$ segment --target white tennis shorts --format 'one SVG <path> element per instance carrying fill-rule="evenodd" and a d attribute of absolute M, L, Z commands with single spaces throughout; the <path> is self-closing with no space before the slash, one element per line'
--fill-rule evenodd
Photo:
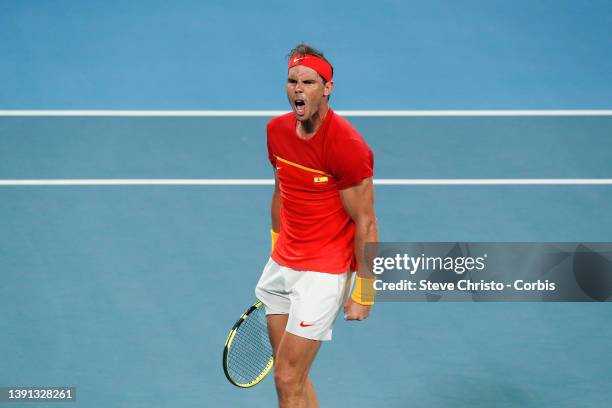
<path fill-rule="evenodd" d="M 310 271 L 297 270 L 282 266 L 270 258 L 265 267 L 255 290 L 256 297 L 264 303 L 266 310 L 266 314 L 289 314 L 286 331 L 298 336 L 315 340 L 331 340 L 333 323 L 349 295 L 352 282 L 352 273 L 334 274 Z"/>

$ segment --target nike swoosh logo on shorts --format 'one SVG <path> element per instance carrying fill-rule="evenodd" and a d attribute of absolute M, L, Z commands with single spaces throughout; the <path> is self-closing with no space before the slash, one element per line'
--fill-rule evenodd
<path fill-rule="evenodd" d="M 301 323 L 300 321 L 300 326 L 303 327 L 307 327 L 315 325 L 313 324 L 308 324 L 302 321 Z"/>

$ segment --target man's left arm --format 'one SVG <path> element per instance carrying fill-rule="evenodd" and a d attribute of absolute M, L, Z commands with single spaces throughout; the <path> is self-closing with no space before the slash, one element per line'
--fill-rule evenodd
<path fill-rule="evenodd" d="M 372 177 L 363 180 L 355 186 L 340 190 L 339 194 L 345 210 L 355 224 L 355 234 L 354 247 L 356 259 L 358 263 L 357 278 L 367 279 L 371 278 L 365 254 L 365 246 L 366 242 L 377 242 L 378 238 L 377 223 L 374 207 L 374 191 Z M 348 320 L 363 320 L 370 314 L 371 305 L 358 303 L 349 297 L 344 306 L 345 318 Z"/>

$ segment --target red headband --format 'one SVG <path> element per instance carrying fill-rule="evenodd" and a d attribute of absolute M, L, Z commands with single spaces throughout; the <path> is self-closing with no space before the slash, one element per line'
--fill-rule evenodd
<path fill-rule="evenodd" d="M 310 68 L 314 70 L 322 76 L 326 81 L 330 81 L 332 78 L 332 66 L 328 62 L 321 58 L 312 55 L 306 54 L 298 54 L 290 57 L 288 69 L 298 65 L 303 65 Z"/>

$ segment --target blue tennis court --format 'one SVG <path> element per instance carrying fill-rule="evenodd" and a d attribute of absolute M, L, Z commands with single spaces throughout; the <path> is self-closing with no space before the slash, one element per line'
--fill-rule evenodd
<path fill-rule="evenodd" d="M 226 336 L 235 319 L 254 299 L 253 291 L 269 252 L 269 206 L 272 174 L 266 152 L 265 127 L 270 115 L 251 116 L 248 112 L 288 109 L 284 89 L 287 51 L 302 40 L 322 48 L 335 67 L 334 110 L 411 111 L 405 116 L 348 116 L 374 151 L 376 180 L 430 180 L 424 183 L 376 184 L 376 206 L 381 241 L 612 242 L 612 159 L 612 48 L 610 44 L 612 6 L 609 1 L 385 1 L 376 3 L 313 0 L 307 4 L 268 1 L 253 2 L 59 1 L 0 3 L 0 291 L 0 386 L 75 386 L 77 403 L 53 403 L 58 407 L 276 407 L 272 375 L 250 390 L 230 386 L 222 372 L 221 355 Z M 323 407 L 406 407 L 475 408 L 605 407 L 611 405 L 612 313 L 607 303 L 378 303 L 367 322 L 336 321 L 333 341 L 323 345 L 311 374 Z M 574 180 L 567 183 L 452 185 L 434 182 L 446 179 Z M 222 180 L 215 185 L 121 184 L 131 180 Z M 515 114 L 492 115 L 475 111 L 463 116 L 441 114 L 439 110 L 514 110 Z M 248 111 L 245 117 L 201 114 L 201 110 Z M 108 185 L 67 183 L 76 180 L 106 180 Z M 19 407 L 40 407 L 48 404 L 20 403 Z M 609 180 L 599 185 L 579 181 Z M 111 111 L 96 117 L 91 110 Z"/>
<path fill-rule="evenodd" d="M 0 201 L 3 284 L 1 288 L 3 366 L 1 384 L 69 384 L 77 386 L 79 406 L 274 406 L 275 396 L 271 377 L 253 389 L 239 390 L 228 384 L 221 371 L 220 351 L 231 323 L 250 301 L 268 250 L 268 207 L 272 186 L 1 186 Z M 382 304 L 377 305 L 373 317 L 363 324 L 338 321 L 333 342 L 324 345 L 312 373 L 322 401 L 330 406 L 424 406 L 471 407 L 602 406 L 610 397 L 610 309 L 602 304 Z M 265 152 L 264 133 L 266 118 L 4 117 L 0 121 L 3 133 L 1 173 L 5 179 L 65 178 L 271 178 Z M 351 119 L 374 149 L 379 178 L 496 177 L 512 174 L 523 177 L 599 178 L 612 173 L 609 157 L 612 117 L 366 118 Z M 381 241 L 609 241 L 612 223 L 606 203 L 612 199 L 610 186 L 382 186 L 376 188 Z"/>

